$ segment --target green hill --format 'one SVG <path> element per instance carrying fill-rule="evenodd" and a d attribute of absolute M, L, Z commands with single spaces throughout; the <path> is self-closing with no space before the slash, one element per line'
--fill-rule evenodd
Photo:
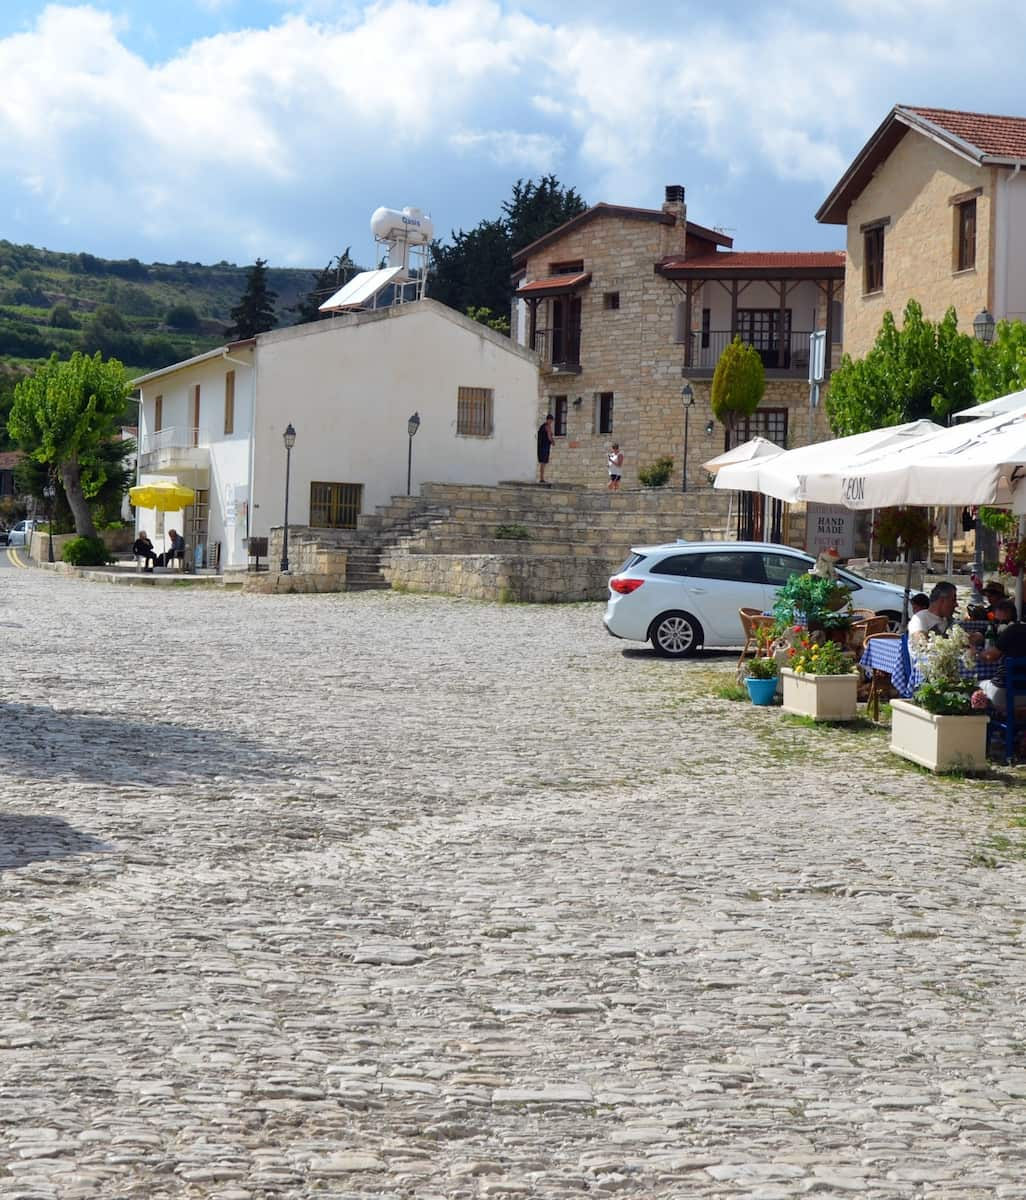
<path fill-rule="evenodd" d="M 47 357 L 55 351 L 64 357 L 76 349 L 118 357 L 136 374 L 199 354 L 222 343 L 224 328 L 230 324 L 229 312 L 244 291 L 248 267 L 222 262 L 212 265 L 185 262 L 145 264 L 135 259 L 107 260 L 85 253 L 61 253 L 0 240 L 0 365 L 17 366 Z M 293 323 L 296 315 L 287 311 L 310 292 L 316 272 L 306 269 L 278 269 L 268 268 L 268 284 L 278 295 L 276 305 L 279 327 Z"/>

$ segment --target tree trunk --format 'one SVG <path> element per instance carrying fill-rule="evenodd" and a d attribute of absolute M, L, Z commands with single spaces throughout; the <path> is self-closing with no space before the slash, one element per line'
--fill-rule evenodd
<path fill-rule="evenodd" d="M 81 483 L 81 467 L 77 461 L 73 460 L 61 464 L 60 469 L 61 482 L 73 517 L 77 535 L 95 538 L 96 534 L 91 512 L 83 493 Z"/>

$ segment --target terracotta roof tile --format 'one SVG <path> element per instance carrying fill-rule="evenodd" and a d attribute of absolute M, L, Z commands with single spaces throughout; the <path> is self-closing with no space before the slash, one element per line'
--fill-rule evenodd
<path fill-rule="evenodd" d="M 702 269 L 728 268 L 732 269 L 747 268 L 844 268 L 846 255 L 843 251 L 807 252 L 743 252 L 725 252 L 686 258 L 675 257 L 665 259 L 661 265 L 665 268 L 695 268 Z"/>
<path fill-rule="evenodd" d="M 555 292 L 563 292 L 572 291 L 584 286 L 590 282 L 591 274 L 586 272 L 570 275 L 559 275 L 532 281 L 519 287 L 515 293 L 519 296 L 530 296 L 538 294 L 551 294 Z"/>
<path fill-rule="evenodd" d="M 1026 157 L 1026 117 L 1016 117 L 912 106 L 900 106 L 910 112 L 936 125 L 980 150 L 983 154 L 1001 157 Z"/>

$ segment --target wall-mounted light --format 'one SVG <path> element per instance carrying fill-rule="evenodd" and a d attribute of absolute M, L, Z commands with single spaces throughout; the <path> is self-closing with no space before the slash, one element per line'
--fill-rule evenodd
<path fill-rule="evenodd" d="M 710 436 L 714 430 L 714 421 L 710 419 L 706 424 L 705 429 L 705 433 Z"/>
<path fill-rule="evenodd" d="M 578 409 L 582 404 L 583 400 L 583 396 L 577 396 L 573 401 L 573 406 Z"/>

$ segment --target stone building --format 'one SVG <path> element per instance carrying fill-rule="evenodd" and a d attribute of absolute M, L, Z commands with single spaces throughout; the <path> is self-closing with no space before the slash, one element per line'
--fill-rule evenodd
<path fill-rule="evenodd" d="M 1026 155 L 1026 119 L 929 108 L 895 106 L 865 145 L 817 212 L 819 222 L 847 226 L 847 257 L 843 344 L 852 357 L 862 357 L 872 346 L 886 310 L 899 317 L 909 299 L 917 299 L 929 319 L 940 319 L 950 305 L 956 308 L 960 328 L 970 331 L 975 317 L 985 308 L 997 318 L 1026 319 Z"/>
<path fill-rule="evenodd" d="M 668 186 L 662 208 L 650 210 L 599 203 L 515 254 L 513 338 L 540 356 L 539 416 L 550 410 L 555 415 L 557 439 L 548 476 L 554 481 L 599 487 L 605 485 L 607 448 L 614 439 L 625 449 L 624 487 L 637 486 L 638 470 L 667 455 L 674 459 L 674 485 L 683 487 L 685 451 L 688 489 L 708 485 L 700 464 L 729 446 L 759 433 L 787 447 L 830 436 L 822 406 L 810 413 L 808 375 L 810 333 L 826 329 L 834 361 L 839 353 L 844 267 L 842 252 L 799 253 L 734 252 L 730 236 L 688 220 L 683 186 Z M 766 368 L 766 391 L 757 413 L 729 436 L 710 411 L 710 386 L 718 355 L 736 334 L 759 350 Z M 682 385 L 689 384 L 695 401 L 685 412 Z"/>

